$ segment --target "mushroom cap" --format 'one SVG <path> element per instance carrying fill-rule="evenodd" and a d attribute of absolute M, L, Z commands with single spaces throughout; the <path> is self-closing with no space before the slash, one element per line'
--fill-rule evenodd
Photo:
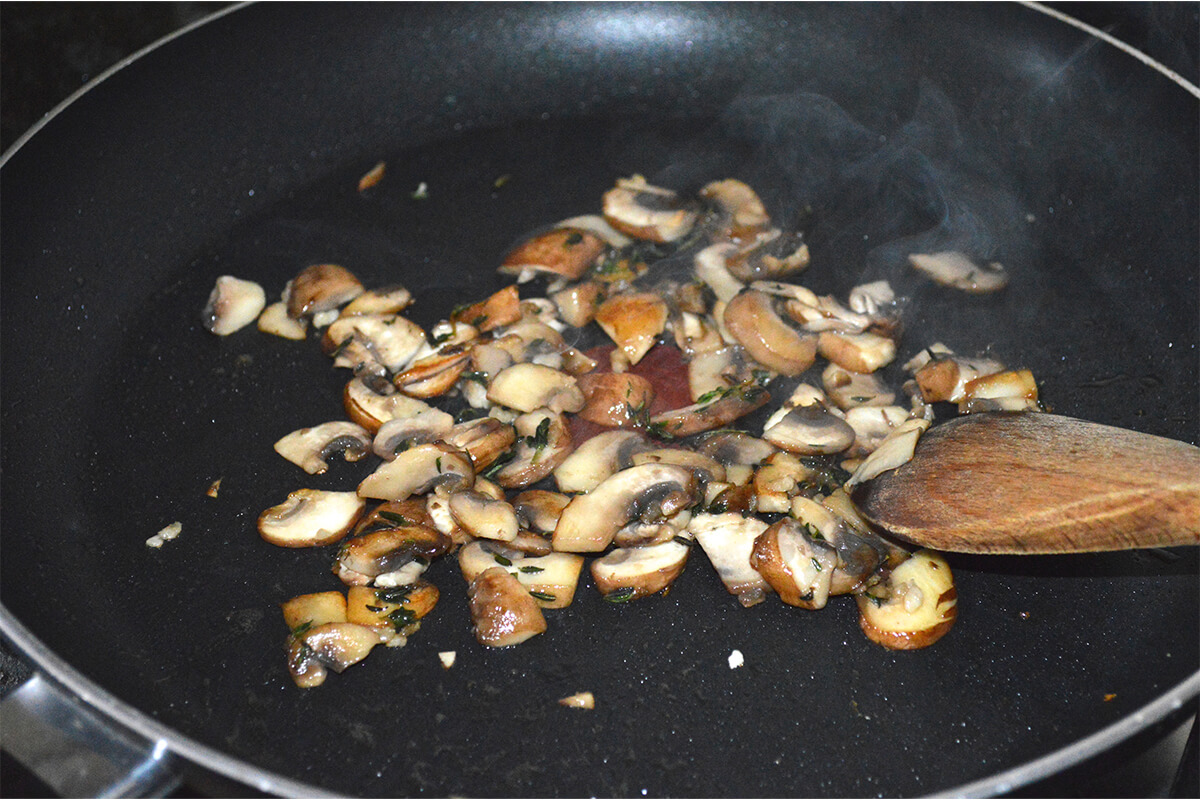
<path fill-rule="evenodd" d="M 417 524 L 410 524 L 398 528 L 378 530 L 351 538 L 342 544 L 336 559 L 334 571 L 338 573 L 338 567 L 372 578 L 393 571 L 418 558 L 430 560 L 449 551 L 452 542 L 446 535 L 428 526 Z"/>
<path fill-rule="evenodd" d="M 615 187 L 606 192 L 603 198 L 603 211 L 605 220 L 618 231 L 634 238 L 663 243 L 676 241 L 687 235 L 692 229 L 698 217 L 697 212 L 679 197 L 675 192 L 648 184 L 641 175 L 634 175 L 626 179 L 619 179 Z"/>
<path fill-rule="evenodd" d="M 373 440 L 372 449 L 376 455 L 387 460 L 393 460 L 397 454 L 416 444 L 424 444 L 440 440 L 454 426 L 454 418 L 448 413 L 436 408 L 428 407 L 411 416 L 388 420 L 380 426 Z"/>
<path fill-rule="evenodd" d="M 579 418 L 607 427 L 632 427 L 644 422 L 646 410 L 650 408 L 654 398 L 654 386 L 647 378 L 631 373 L 600 372 L 581 375 L 578 379 L 578 385 L 585 398 L 584 406 L 578 411 Z"/>
<path fill-rule="evenodd" d="M 813 539 L 802 524 L 793 519 L 785 517 L 767 528 L 755 541 L 750 560 L 751 565 L 756 569 L 787 604 L 813 610 L 823 608 L 829 596 L 833 575 L 838 563 L 836 551 L 828 544 Z"/>
<path fill-rule="evenodd" d="M 339 492 L 309 489 L 292 491 L 285 502 L 265 510 L 259 517 L 257 527 L 263 539 L 278 546 L 289 547 L 309 547 L 326 545 L 342 539 L 355 524 L 365 507 L 365 502 L 353 492 Z"/>
<path fill-rule="evenodd" d="M 346 268 L 334 264 L 314 264 L 304 269 L 288 284 L 285 295 L 289 315 L 293 317 L 309 316 L 333 309 L 353 299 L 364 291 L 362 283 Z"/>
<path fill-rule="evenodd" d="M 642 449 L 653 447 L 640 432 L 627 430 L 615 430 L 601 433 L 585 441 L 566 457 L 554 471 L 554 478 L 559 490 L 567 493 L 590 492 L 604 480 L 619 470 L 632 465 L 632 455 Z"/>
<path fill-rule="evenodd" d="M 493 647 L 505 647 L 517 645 L 546 630 L 546 621 L 538 604 L 521 583 L 502 566 L 495 566 L 484 571 L 473 579 L 468 588 L 469 603 L 476 638 L 482 644 Z"/>
<path fill-rule="evenodd" d="M 592 562 L 590 569 L 597 588 L 605 597 L 619 592 L 631 600 L 659 592 L 667 587 L 681 574 L 690 552 L 690 547 L 672 539 L 660 543 L 636 547 L 625 547 L 617 548 Z"/>
<path fill-rule="evenodd" d="M 571 434 L 560 414 L 543 409 L 518 416 L 514 421 L 513 426 L 517 435 L 513 458 L 497 471 L 494 476 L 497 483 L 504 488 L 519 488 L 530 485 L 546 477 L 562 463 L 573 448 Z"/>
<path fill-rule="evenodd" d="M 360 365 L 378 365 L 391 373 L 399 372 L 415 357 L 426 344 L 425 333 L 419 326 L 403 317 L 396 315 L 363 314 L 339 318 L 329 325 L 322 339 L 322 348 L 335 356 L 335 366 L 354 368 Z"/>
<path fill-rule="evenodd" d="M 414 494 L 423 494 L 439 486 L 448 492 L 471 487 L 475 476 L 474 467 L 468 454 L 443 443 L 430 443 L 413 447 L 398 454 L 395 460 L 383 464 L 359 484 L 357 492 L 360 497 L 388 500 L 403 500 Z"/>
<path fill-rule="evenodd" d="M 726 427 L 736 420 L 765 405 L 771 398 L 767 390 L 753 383 L 747 383 L 722 389 L 719 397 L 680 408 L 658 413 L 650 418 L 650 430 L 654 435 L 666 438 L 681 438 L 704 432 Z"/>
<path fill-rule="evenodd" d="M 459 565 L 465 580 L 469 583 L 486 570 L 500 566 L 513 575 L 528 592 L 535 593 L 534 599 L 541 608 L 564 608 L 572 603 L 584 562 L 583 556 L 551 552 L 540 555 L 528 554 L 501 543 L 480 540 L 468 544 L 459 551 Z"/>
<path fill-rule="evenodd" d="M 468 453 L 477 471 L 485 469 L 492 464 L 514 444 L 517 434 L 513 426 L 490 416 L 458 423 L 445 432 L 442 438 L 446 444 Z"/>
<path fill-rule="evenodd" d="M 391 419 L 412 416 L 423 410 L 427 410 L 431 407 L 422 401 L 396 392 L 393 386 L 386 380 L 373 380 L 369 382 L 362 377 L 355 377 L 348 382 L 343 392 L 343 406 L 349 418 L 372 434 L 376 433 L 383 424 Z"/>
<path fill-rule="evenodd" d="M 832 413 L 820 402 L 795 407 L 788 410 L 778 419 L 769 420 L 763 434 L 764 439 L 789 452 L 807 455 L 825 455 L 843 452 L 855 442 L 855 430 L 843 420 Z"/>
<path fill-rule="evenodd" d="M 561 552 L 599 552 L 606 549 L 619 529 L 635 519 L 651 522 L 668 517 L 695 504 L 702 496 L 692 470 L 672 464 L 641 464 L 622 470 L 605 479 L 587 494 L 575 496 L 563 511 L 553 535 L 554 549 Z"/>
<path fill-rule="evenodd" d="M 517 536 L 519 525 L 516 512 L 512 505 L 501 499 L 495 499 L 472 489 L 467 489 L 454 492 L 449 495 L 449 505 L 450 511 L 456 522 L 472 536 L 503 541 L 511 541 Z"/>
<path fill-rule="evenodd" d="M 328 470 L 327 458 L 341 451 L 346 461 L 358 461 L 370 451 L 371 440 L 366 430 L 353 422 L 341 421 L 331 421 L 320 425 L 291 432 L 274 443 L 274 451 L 310 474 L 322 474 Z"/>

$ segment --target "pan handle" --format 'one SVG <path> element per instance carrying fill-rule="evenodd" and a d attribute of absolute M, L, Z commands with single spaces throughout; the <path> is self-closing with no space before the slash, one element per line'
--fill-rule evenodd
<path fill-rule="evenodd" d="M 0 699 L 0 746 L 58 794 L 67 797 L 163 797 L 179 785 L 177 758 L 171 754 L 163 740 L 151 741 L 102 716 L 82 701 L 36 672 L 29 680 Z"/>

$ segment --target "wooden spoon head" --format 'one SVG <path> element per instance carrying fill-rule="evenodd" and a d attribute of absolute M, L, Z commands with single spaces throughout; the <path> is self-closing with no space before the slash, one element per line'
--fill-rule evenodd
<path fill-rule="evenodd" d="M 1047 413 L 988 413 L 967 415 L 929 429 L 919 441 L 911 461 L 858 487 L 852 496 L 864 516 L 883 529 L 919 545 L 949 552 L 1008 554 L 1052 554 L 1200 544 L 1200 449 L 1181 442 Z"/>

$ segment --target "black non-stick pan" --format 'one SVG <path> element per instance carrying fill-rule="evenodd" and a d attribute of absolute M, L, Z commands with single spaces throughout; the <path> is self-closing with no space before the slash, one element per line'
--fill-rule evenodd
<path fill-rule="evenodd" d="M 636 172 L 683 191 L 727 175 L 757 187 L 777 220 L 806 230 L 814 261 L 804 283 L 836 294 L 863 280 L 887 278 L 909 298 L 902 357 L 936 340 L 1032 369 L 1054 411 L 1196 442 L 1198 413 L 1197 98 L 1189 86 L 1036 9 L 1013 5 L 267 5 L 236 9 L 146 54 L 79 98 L 6 157 L 2 191 L 3 631 L 46 675 L 190 762 L 271 792 L 383 795 L 844 795 L 1002 792 L 1063 768 L 1171 714 L 1200 690 L 1196 550 L 1024 559 L 951 557 L 960 596 L 958 626 L 932 649 L 895 654 L 864 639 L 851 601 L 811 614 L 773 602 L 743 610 L 698 554 L 668 596 L 613 606 L 586 586 L 544 635 L 512 650 L 487 651 L 472 639 L 462 580 L 450 559 L 429 570 L 443 599 L 405 649 L 381 651 L 311 692 L 292 687 L 284 663 L 279 602 L 298 593 L 338 588 L 329 549 L 285 550 L 266 545 L 253 530 L 257 514 L 300 486 L 352 488 L 371 465 L 339 463 L 312 479 L 275 456 L 270 445 L 286 432 L 340 416 L 343 381 L 316 347 L 244 331 L 222 340 L 202 330 L 200 311 L 217 275 L 229 273 L 261 282 L 272 295 L 308 263 L 341 262 L 372 286 L 401 281 L 417 295 L 413 317 L 424 324 L 502 285 L 493 268 L 519 235 L 545 222 L 595 210 L 614 178 Z M 902 254 L 935 245 L 1005 262 L 1013 281 L 1000 295 L 969 298 L 916 280 Z M 357 192 L 357 178 L 382 159 L 387 177 L 372 192 Z M 563 708 L 556 700 L 582 690 L 597 696 L 592 712 Z M 145 538 L 178 519 L 183 534 L 158 551 Z M 459 653 L 448 671 L 435 654 Z"/>

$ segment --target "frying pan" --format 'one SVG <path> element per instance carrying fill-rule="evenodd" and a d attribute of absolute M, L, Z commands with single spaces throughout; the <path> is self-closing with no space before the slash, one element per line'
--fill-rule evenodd
<path fill-rule="evenodd" d="M 889 653 L 861 638 L 849 602 L 809 615 L 773 602 L 742 610 L 697 555 L 668 596 L 615 607 L 588 591 L 550 620 L 551 632 L 511 651 L 484 651 L 471 638 L 460 576 L 447 560 L 429 571 L 444 598 L 408 647 L 375 655 L 314 692 L 292 689 L 283 664 L 277 603 L 297 593 L 335 588 L 328 550 L 285 551 L 265 545 L 253 531 L 256 514 L 299 486 L 346 488 L 368 467 L 337 463 L 318 480 L 299 475 L 270 451 L 283 432 L 340 416 L 340 376 L 314 348 L 245 332 L 220 340 L 201 330 L 198 313 L 217 274 L 249 276 L 275 292 L 306 263 L 343 262 L 371 285 L 401 280 L 419 297 L 414 317 L 427 325 L 456 303 L 499 287 L 493 265 L 524 230 L 594 208 L 614 177 L 636 172 L 685 190 L 729 174 L 756 186 L 777 218 L 807 230 L 815 264 L 805 282 L 822 293 L 887 276 L 910 297 L 904 352 L 938 340 L 1031 367 L 1056 412 L 1197 441 L 1197 113 L 1187 88 L 1033 9 L 1015 6 L 670 5 L 268 6 L 241 8 L 151 51 L 78 99 L 6 158 L 2 173 L 3 560 L 0 565 L 3 632 L 46 673 L 121 722 L 206 768 L 276 793 L 539 795 L 839 795 L 1003 792 L 1072 763 L 1164 717 L 1198 692 L 1196 551 L 1024 559 L 954 558 L 962 617 L 948 638 L 924 652 Z M 906 247 L 956 245 L 1007 263 L 1014 282 L 1001 296 L 965 299 L 914 281 L 896 260 Z M 158 552 L 145 547 L 146 536 L 179 519 L 184 534 Z M 358 194 L 356 178 L 381 159 L 389 168 L 377 192 Z M 594 712 L 562 709 L 556 699 L 586 689 L 598 696 Z M 435 658 L 444 649 L 460 654 L 450 671 Z M 725 661 L 734 648 L 747 660 L 735 671 Z"/>

